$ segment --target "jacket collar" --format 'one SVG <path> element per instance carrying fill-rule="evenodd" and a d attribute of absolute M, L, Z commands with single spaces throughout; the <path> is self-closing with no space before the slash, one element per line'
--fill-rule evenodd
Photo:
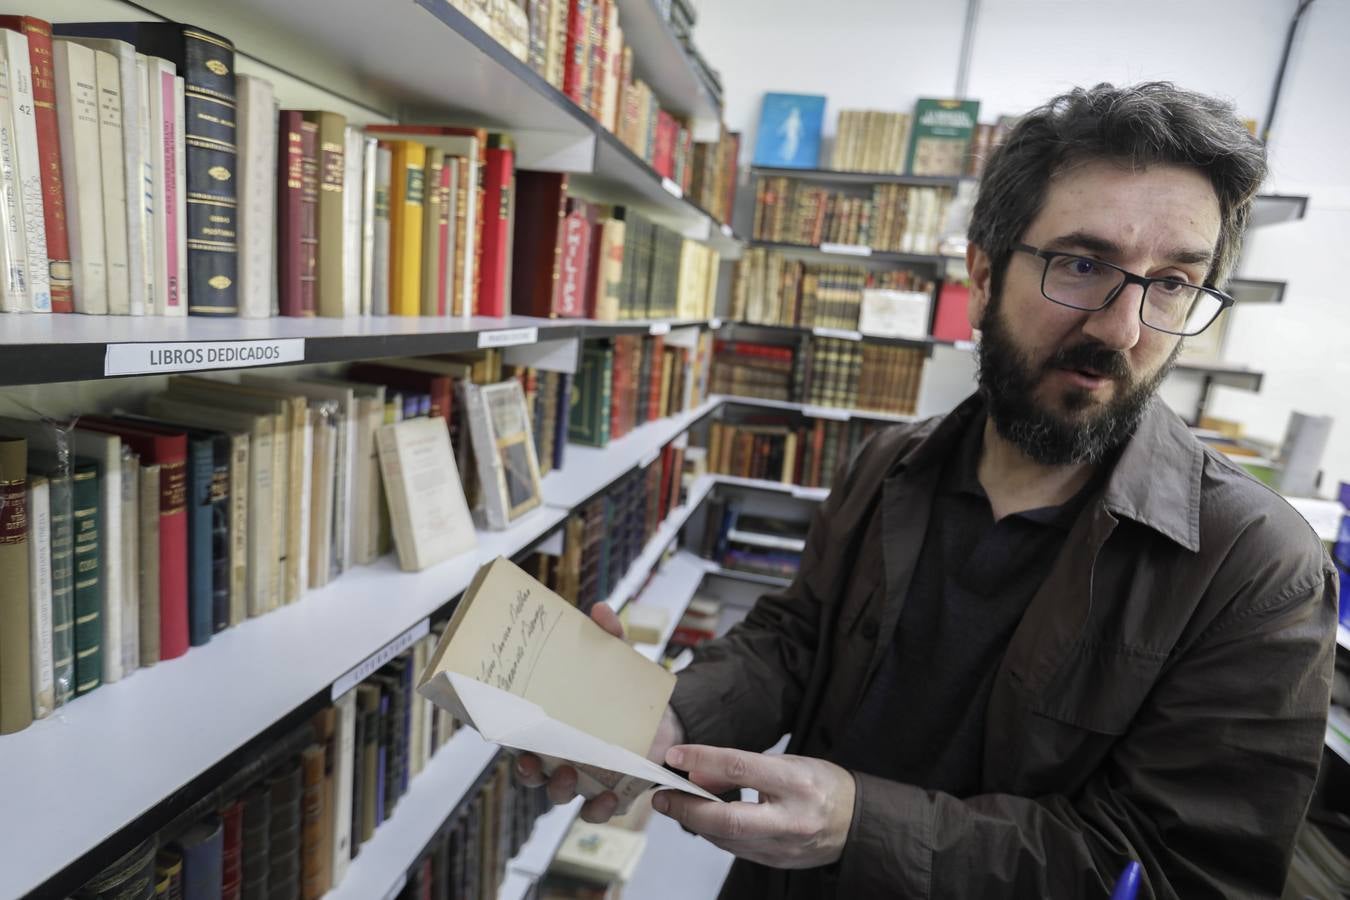
<path fill-rule="evenodd" d="M 1200 497 L 1204 455 L 1202 446 L 1176 414 L 1155 396 L 1150 402 L 1133 436 L 1123 449 L 1107 481 L 1102 497 L 1103 505 L 1113 513 L 1150 528 L 1194 553 L 1199 549 Z M 921 427 L 914 442 L 900 455 L 892 471 L 921 470 L 945 460 L 956 451 L 962 431 L 985 410 L 985 403 L 977 392 L 968 397 L 949 414 Z"/>

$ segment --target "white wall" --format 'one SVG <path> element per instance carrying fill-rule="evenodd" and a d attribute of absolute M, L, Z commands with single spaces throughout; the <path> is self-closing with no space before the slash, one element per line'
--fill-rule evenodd
<path fill-rule="evenodd" d="M 1306 193 L 1312 198 L 1305 220 L 1251 232 L 1240 274 L 1289 281 L 1284 304 L 1240 306 L 1230 325 L 1226 358 L 1267 373 L 1261 394 L 1215 388 L 1210 413 L 1243 421 L 1252 435 L 1278 441 L 1291 409 L 1337 417 L 1326 459 L 1325 492 L 1350 476 L 1350 400 L 1343 385 L 1350 385 L 1350 316 L 1335 307 L 1346 280 L 1345 249 L 1350 243 L 1350 118 L 1345 115 L 1344 87 L 1350 84 L 1350 0 L 1316 0 L 1305 16 L 1288 71 L 1269 151 L 1273 170 L 1266 192 Z M 1072 85 L 1161 79 L 1229 98 L 1243 117 L 1263 122 L 1294 0 L 981 0 L 967 94 L 982 101 L 981 120 L 1022 112 Z M 762 94 L 769 90 L 827 95 L 825 134 L 832 135 L 840 108 L 910 109 L 919 96 L 948 96 L 954 93 L 966 3 L 913 0 L 720 0 L 702 4 L 695 41 L 724 77 L 727 125 L 743 132 L 743 162 L 749 164 Z"/>

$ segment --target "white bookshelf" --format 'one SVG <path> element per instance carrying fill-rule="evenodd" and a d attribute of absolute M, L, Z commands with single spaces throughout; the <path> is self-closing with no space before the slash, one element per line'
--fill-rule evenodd
<path fill-rule="evenodd" d="M 414 627 L 464 589 L 482 563 L 521 552 L 564 521 L 565 511 L 542 506 L 504 532 L 480 532 L 476 550 L 419 573 L 402 573 L 391 555 L 370 566 L 356 567 L 295 603 L 214 635 L 208 644 L 102 687 L 20 732 L 0 738 L 0 796 L 0 846 L 26 850 L 8 855 L 0 871 L 0 896 L 22 896 L 211 768 L 264 730 L 333 685 L 344 674 Z M 61 839 L 32 840 L 34 833 Z"/>
<path fill-rule="evenodd" d="M 652 579 L 635 601 L 644 606 L 662 608 L 668 615 L 668 621 L 658 642 L 649 644 L 638 643 L 633 646 L 637 651 L 650 660 L 655 661 L 659 659 L 707 572 L 702 560 L 688 551 L 681 550 L 675 553 L 672 557 Z"/>
<path fill-rule="evenodd" d="M 578 814 L 583 800 L 578 797 L 567 804 L 555 807 L 544 814 L 536 821 L 529 839 L 507 865 L 506 875 L 498 891 L 498 900 L 523 900 L 533 886 L 546 872 Z"/>
<path fill-rule="evenodd" d="M 718 483 L 736 487 L 758 490 L 770 491 L 789 494 L 798 499 L 819 502 L 825 500 L 829 494 L 829 488 L 804 487 L 799 485 L 767 480 L 748 478 L 720 474 L 713 476 Z"/>
<path fill-rule="evenodd" d="M 920 417 L 867 410 L 824 406 L 775 400 L 723 395 L 712 395 L 728 406 L 751 407 L 796 412 L 808 417 L 844 421 L 855 418 L 872 421 L 903 423 L 919 421 Z"/>
<path fill-rule="evenodd" d="M 498 746 L 486 742 L 471 728 L 461 728 L 433 756 L 421 773 L 411 779 L 408 790 L 399 801 L 392 816 L 378 827 L 372 839 L 362 844 L 341 883 L 326 895 L 327 900 L 366 900 L 394 895 L 406 881 L 407 872 L 417 856 L 446 822 L 449 813 L 497 755 Z"/>
<path fill-rule="evenodd" d="M 628 571 L 604 601 L 617 613 L 640 591 L 668 547 L 677 539 L 680 530 L 716 485 L 713 479 L 705 477 L 695 482 L 688 491 L 686 502 L 671 509 L 653 536 L 647 541 L 642 551 L 630 566 Z"/>
<path fill-rule="evenodd" d="M 791 584 L 790 580 L 768 575 L 725 568 L 713 560 L 700 560 L 706 574 L 777 588 L 785 588 Z"/>

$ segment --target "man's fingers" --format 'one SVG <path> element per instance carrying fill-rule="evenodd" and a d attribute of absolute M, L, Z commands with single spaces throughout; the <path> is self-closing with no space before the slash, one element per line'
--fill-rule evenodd
<path fill-rule="evenodd" d="M 571 766 L 559 766 L 548 780 L 547 793 L 550 801 L 555 805 L 560 805 L 571 801 L 576 794 L 577 782 L 577 773 Z"/>
<path fill-rule="evenodd" d="M 615 814 L 618 804 L 618 797 L 612 792 L 607 791 L 600 794 L 583 804 L 580 810 L 580 817 L 588 823 L 599 824 L 607 822 Z"/>
<path fill-rule="evenodd" d="M 653 809 L 670 817 L 689 830 L 713 840 L 739 842 L 771 836 L 772 812 L 762 805 L 738 802 L 730 803 L 719 803 L 674 790 L 663 790 L 653 797 Z"/>
<path fill-rule="evenodd" d="M 763 754 L 703 745 L 678 745 L 667 752 L 666 763 L 677 769 L 689 772 L 691 780 L 711 791 L 707 783 L 721 785 L 720 793 L 733 787 L 748 787 L 772 795 L 783 794 L 788 773 L 780 760 Z"/>
<path fill-rule="evenodd" d="M 594 604 L 590 613 L 592 620 L 610 634 L 621 639 L 624 637 L 624 629 L 618 616 L 608 604 L 602 602 Z"/>
<path fill-rule="evenodd" d="M 548 777 L 544 774 L 541 761 L 535 755 L 526 753 L 517 757 L 515 767 L 518 781 L 523 785 L 529 787 L 540 787 L 546 783 Z"/>

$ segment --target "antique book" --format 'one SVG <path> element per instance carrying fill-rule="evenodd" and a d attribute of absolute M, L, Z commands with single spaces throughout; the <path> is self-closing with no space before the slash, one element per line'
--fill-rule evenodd
<path fill-rule="evenodd" d="M 74 696 L 81 696 L 99 687 L 103 679 L 102 657 L 104 582 L 106 574 L 101 567 L 100 554 L 104 543 L 100 531 L 100 464 L 93 460 L 78 457 L 71 465 L 72 494 L 72 568 L 74 580 L 73 608 Z"/>
<path fill-rule="evenodd" d="M 579 792 L 591 798 L 604 790 L 614 790 L 624 810 L 639 793 L 654 785 L 676 787 L 711 799 L 711 795 L 645 758 L 674 685 L 674 677 L 592 623 L 587 616 L 502 557 L 482 567 L 464 594 L 418 684 L 419 692 L 478 730 L 486 739 L 510 748 L 539 754 L 549 771 L 564 760 L 577 767 Z"/>
<path fill-rule="evenodd" d="M 275 111 L 273 86 L 267 80 L 247 75 L 238 75 L 236 83 L 238 98 L 238 221 L 239 229 L 238 286 L 239 316 L 250 318 L 270 317 L 270 299 L 276 254 L 276 208 L 278 152 L 278 118 Z"/>
<path fill-rule="evenodd" d="M 130 674 L 140 667 L 140 554 L 139 546 L 140 488 L 139 480 L 140 472 L 139 457 L 128 447 L 124 446 L 122 460 L 122 513 L 121 526 L 122 548 L 121 560 L 122 569 L 121 656 L 124 676 Z"/>
<path fill-rule="evenodd" d="M 138 55 L 138 65 L 143 59 L 146 65 L 148 85 L 148 120 L 150 135 L 151 190 L 150 205 L 152 211 L 148 261 L 153 267 L 153 303 L 147 311 L 157 315 L 172 316 L 186 315 L 186 262 L 178 240 L 180 220 L 185 213 L 181 186 L 185 183 L 179 170 L 176 137 L 180 110 L 177 101 L 177 78 L 175 64 L 157 57 Z"/>
<path fill-rule="evenodd" d="M 405 571 L 417 571 L 472 549 L 477 545 L 477 537 L 459 478 L 444 421 L 437 418 L 417 418 L 381 427 L 377 436 L 378 452 L 400 565 Z"/>
<path fill-rule="evenodd" d="M 41 183 L 37 200 L 43 214 L 48 273 L 52 303 L 50 312 L 73 312 L 71 273 L 57 118 L 51 28 L 50 22 L 30 16 L 0 16 L 0 27 L 20 32 L 27 38 L 34 105 L 34 113 Z"/>
<path fill-rule="evenodd" d="M 183 900 L 215 900 L 220 897 L 223 871 L 223 840 L 224 836 L 221 819 L 213 815 L 189 828 L 177 841 L 183 855 Z"/>
<path fill-rule="evenodd" d="M 372 315 L 386 315 L 390 314 L 389 295 L 391 257 L 390 252 L 390 206 L 392 151 L 385 143 L 379 143 L 376 150 L 375 165 L 371 259 L 371 290 L 370 311 Z"/>
<path fill-rule="evenodd" d="M 39 475 L 46 479 L 48 487 L 49 523 L 50 538 L 47 559 L 51 579 L 50 630 L 52 647 L 53 707 L 63 706 L 74 694 L 73 616 L 73 546 L 70 466 L 53 452 L 30 449 L 28 458 L 29 473 Z"/>
<path fill-rule="evenodd" d="M 31 641 L 32 714 L 35 719 L 44 718 L 51 713 L 55 705 L 53 653 L 51 554 L 51 512 L 48 479 L 43 475 L 29 470 L 26 499 L 28 570 L 30 610 L 29 614 Z"/>
<path fill-rule="evenodd" d="M 300 315 L 309 317 L 318 314 L 318 269 L 320 170 L 320 151 L 318 135 L 318 123 L 304 119 L 299 125 L 301 155 L 299 249 L 299 293 Z"/>
<path fill-rule="evenodd" d="M 185 176 L 182 182 L 186 216 L 179 222 L 186 253 L 188 312 L 198 315 L 233 316 L 237 312 L 236 121 L 235 51 L 229 39 L 193 26 L 172 22 L 61 23 L 54 27 L 58 35 L 115 38 L 131 42 L 139 52 L 172 61 L 183 80 L 181 125 Z"/>
<path fill-rule="evenodd" d="M 513 239 L 511 312 L 518 315 L 549 317 L 555 314 L 555 301 L 559 288 L 559 260 L 563 245 L 562 222 L 566 212 L 568 176 L 564 173 L 549 173 L 522 170 L 516 173 L 515 195 L 518 213 L 514 227 Z"/>
<path fill-rule="evenodd" d="M 353 317 L 361 315 L 363 250 L 362 243 L 362 216 L 365 182 L 363 175 L 364 139 L 362 132 L 354 126 L 349 125 L 344 128 L 343 221 L 343 315 Z"/>
<path fill-rule="evenodd" d="M 361 182 L 360 283 L 359 314 L 367 316 L 373 314 L 373 299 L 375 276 L 375 238 L 378 175 L 380 164 L 380 154 L 378 140 L 358 132 L 357 137 L 362 149 L 361 164 L 362 178 Z M 387 225 L 387 176 L 385 182 L 385 217 Z M 387 276 L 387 246 L 385 250 L 386 280 Z"/>
<path fill-rule="evenodd" d="M 140 667 L 152 666 L 160 660 L 160 489 L 161 465 L 155 462 L 140 466 L 138 508 L 139 509 L 138 562 L 139 582 L 138 607 Z"/>
<path fill-rule="evenodd" d="M 328 583 L 332 576 L 334 513 L 338 432 L 337 425 L 338 405 L 334 400 L 312 404 L 309 411 L 312 440 L 310 492 L 309 542 L 307 583 L 313 587 L 320 587 Z"/>
<path fill-rule="evenodd" d="M 426 146 L 416 140 L 391 141 L 390 236 L 390 258 L 389 313 L 395 315 L 417 316 L 421 313 L 422 254 L 426 248 L 422 246 L 425 191 L 425 174 Z"/>
<path fill-rule="evenodd" d="M 10 149 L 19 206 L 23 221 L 22 235 L 27 283 L 27 309 L 36 312 L 51 312 L 51 290 L 42 202 L 41 156 L 39 148 L 34 85 L 29 38 L 18 30 L 2 29 L 0 33 L 3 45 L 12 119 L 11 145 Z"/>
<path fill-rule="evenodd" d="M 917 101 L 913 118 L 906 171 L 911 175 L 960 176 L 965 170 L 969 145 L 978 119 L 979 101 L 922 98 Z"/>
<path fill-rule="evenodd" d="M 377 803 L 379 768 L 379 749 L 381 692 L 378 686 L 368 681 L 357 686 L 357 709 L 360 720 L 360 740 L 359 755 L 360 765 L 355 777 L 354 791 L 359 791 L 359 800 L 354 806 L 353 840 L 354 852 L 357 845 L 355 835 L 359 834 L 361 844 L 371 839 L 381 811 Z M 359 813 L 359 822 L 355 821 Z"/>
<path fill-rule="evenodd" d="M 0 42 L 0 152 L 3 163 L 0 167 L 0 234 L 0 270 L 4 271 L 0 284 L 0 310 L 18 312 L 33 311 L 29 280 L 28 246 L 25 238 L 24 213 L 16 123 L 24 117 L 14 108 L 24 100 L 12 94 L 4 44 Z M 31 111 L 31 97 L 28 106 Z"/>
<path fill-rule="evenodd" d="M 439 250 L 440 224 L 442 203 L 441 180 L 443 169 L 443 151 L 433 147 L 427 147 L 423 172 L 424 198 L 421 233 L 420 314 L 424 316 L 434 316 L 444 314 L 439 304 L 440 267 L 441 263 Z"/>
<path fill-rule="evenodd" d="M 520 382 L 513 380 L 482 386 L 466 383 L 464 387 L 469 425 L 483 498 L 487 527 L 496 530 L 504 529 L 523 514 L 535 508 L 542 502 L 539 469 L 529 416 Z"/>
<path fill-rule="evenodd" d="M 334 701 L 336 716 L 335 759 L 333 763 L 334 798 L 331 858 L 332 862 L 331 882 L 333 886 L 340 885 L 349 866 L 352 854 L 352 822 L 355 746 L 356 691 L 349 691 Z"/>
<path fill-rule="evenodd" d="M 510 136 L 502 133 L 493 133 L 488 136 L 484 177 L 482 248 L 474 315 L 503 316 L 507 314 L 510 273 L 509 260 L 511 245 L 510 213 L 514 172 L 514 149 Z"/>
<path fill-rule="evenodd" d="M 313 314 L 312 308 L 306 312 L 303 295 L 304 255 L 303 235 L 304 225 L 303 190 L 304 167 L 303 112 L 296 110 L 281 110 L 278 119 L 277 196 L 276 228 L 277 234 L 277 274 L 280 315 L 300 317 Z"/>
<path fill-rule="evenodd" d="M 128 91 L 123 92 L 121 65 L 118 56 L 100 49 L 94 50 L 98 93 L 99 131 L 101 169 L 104 255 L 108 313 L 115 315 L 130 315 L 131 309 L 130 239 L 125 154 L 125 133 L 138 131 L 136 119 L 130 119 L 131 129 L 124 127 L 123 95 L 138 96 L 139 92 L 134 74 L 134 59 L 128 46 L 127 60 L 133 76 L 129 78 Z M 138 268 L 137 277 L 142 277 Z"/>
<path fill-rule="evenodd" d="M 322 894 L 323 824 L 326 813 L 323 786 L 325 759 L 325 747 L 321 744 L 315 743 L 304 749 L 301 755 L 302 779 L 302 821 L 300 854 L 301 874 L 301 897 L 305 900 L 317 900 Z"/>
<path fill-rule="evenodd" d="M 583 344 L 580 368 L 576 376 L 575 388 L 571 393 L 567 440 L 588 446 L 603 447 L 608 443 L 610 437 L 612 381 L 614 370 L 614 345 L 608 341 L 591 341 Z"/>
<path fill-rule="evenodd" d="M 315 298 L 315 311 L 319 316 L 342 317 L 345 313 L 346 267 L 345 210 L 346 173 L 345 154 L 346 118 L 338 112 L 310 110 L 303 113 L 305 121 L 317 125 L 316 141 L 318 182 L 316 214 L 317 228 Z"/>
<path fill-rule="evenodd" d="M 0 594 L 0 734 L 14 733 L 29 726 L 33 719 L 32 626 L 30 586 L 29 532 L 27 497 L 27 441 L 22 438 L 0 438 L 0 568 L 6 575 Z"/>
<path fill-rule="evenodd" d="M 110 898 L 159 896 L 154 886 L 162 881 L 156 871 L 156 865 L 158 844 L 156 835 L 151 835 L 101 871 L 81 887 L 73 896 L 78 900 L 112 900 Z"/>
<path fill-rule="evenodd" d="M 109 311 L 103 239 L 103 197 L 100 149 L 96 51 L 68 41 L 56 40 L 53 44 L 57 115 L 65 193 L 66 215 L 72 265 L 74 310 L 90 314 L 105 314 Z"/>

